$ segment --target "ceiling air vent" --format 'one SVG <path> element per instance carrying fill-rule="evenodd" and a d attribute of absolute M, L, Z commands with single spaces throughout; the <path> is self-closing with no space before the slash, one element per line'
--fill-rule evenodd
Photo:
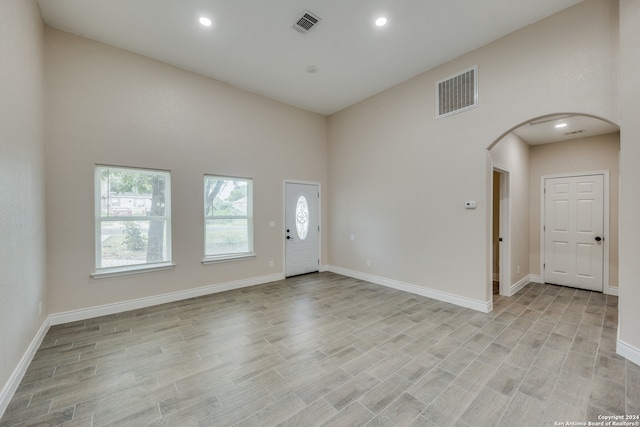
<path fill-rule="evenodd" d="M 563 134 L 566 136 L 570 136 L 583 133 L 586 131 L 583 129 L 579 130 L 578 130 L 570 132 Z"/>
<path fill-rule="evenodd" d="M 476 65 L 455 75 L 446 78 L 436 82 L 436 103 L 437 119 L 468 110 L 478 106 L 478 66 Z"/>
<path fill-rule="evenodd" d="M 320 18 L 309 11 L 305 10 L 293 26 L 294 29 L 299 32 L 305 34 L 319 22 Z"/>

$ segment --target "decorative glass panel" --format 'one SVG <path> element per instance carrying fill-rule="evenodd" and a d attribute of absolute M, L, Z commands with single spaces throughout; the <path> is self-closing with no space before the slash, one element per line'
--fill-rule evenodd
<path fill-rule="evenodd" d="M 309 222 L 309 210 L 307 201 L 305 197 L 301 195 L 298 200 L 296 206 L 296 230 L 299 237 L 303 241 L 306 237 L 308 232 Z"/>

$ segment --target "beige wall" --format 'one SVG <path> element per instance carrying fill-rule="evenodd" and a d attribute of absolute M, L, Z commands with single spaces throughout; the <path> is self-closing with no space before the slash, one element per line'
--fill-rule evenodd
<path fill-rule="evenodd" d="M 530 274 L 529 255 L 529 225 L 530 221 L 529 210 L 529 180 L 530 158 L 530 146 L 514 134 L 509 134 L 491 149 L 490 154 L 493 162 L 509 171 L 510 237 L 509 245 L 510 249 L 510 276 L 507 281 L 511 287 Z"/>
<path fill-rule="evenodd" d="M 619 340 L 640 352 L 640 273 L 640 222 L 637 217 L 640 210 L 640 138 L 640 120 L 638 120 L 638 94 L 640 94 L 640 82 L 637 77 L 640 66 L 640 24 L 640 3 L 636 0 L 620 0 L 620 109 L 621 113 L 620 212 L 619 305 Z M 640 363 L 640 355 L 636 354 L 636 363 Z"/>
<path fill-rule="evenodd" d="M 45 319 L 47 307 L 43 307 L 43 316 L 38 316 L 38 303 L 46 304 L 45 281 L 45 224 L 43 104 L 44 100 L 43 79 L 43 32 L 39 9 L 35 0 L 3 0 L 0 9 L 0 234 L 0 335 L 0 387 L 6 384 Z M 0 391 L 0 416 L 3 412 L 2 399 L 7 389 Z"/>
<path fill-rule="evenodd" d="M 620 133 L 578 139 L 550 144 L 531 146 L 530 194 L 530 215 L 531 219 L 530 236 L 531 274 L 540 275 L 540 205 L 540 176 L 569 173 L 600 171 L 609 170 L 609 195 L 610 199 L 609 220 L 609 242 L 609 286 L 618 287 L 618 255 L 619 169 Z"/>
<path fill-rule="evenodd" d="M 436 291 L 454 294 L 469 301 L 490 302 L 490 267 L 487 257 L 491 248 L 487 202 L 490 191 L 490 176 L 486 150 L 506 132 L 533 117 L 562 112 L 581 112 L 617 122 L 617 81 L 618 11 L 616 2 L 586 1 L 573 7 L 418 76 L 329 117 L 330 234 L 329 239 L 330 263 L 340 268 L 366 273 Z M 435 120 L 434 85 L 437 80 L 475 64 L 479 65 L 480 108 L 444 119 Z M 477 200 L 478 209 L 464 210 L 465 200 Z M 371 268 L 366 267 L 366 259 L 371 259 Z"/>
<path fill-rule="evenodd" d="M 327 151 L 327 119 L 152 60 L 63 32 L 46 28 L 47 146 L 48 271 L 51 312 L 58 313 L 233 281 L 283 274 L 283 180 L 290 179 L 319 182 L 326 197 Z M 94 197 L 93 176 L 95 163 L 166 169 L 172 172 L 172 232 L 174 270 L 95 280 L 89 276 L 94 269 Z M 203 177 L 207 173 L 254 178 L 254 248 L 258 258 L 250 260 L 203 265 Z M 327 245 L 322 248 L 321 261 L 327 261 Z M 276 221 L 277 228 L 269 228 L 269 221 Z M 268 268 L 269 260 L 273 260 L 276 267 Z M 322 225 L 328 224 L 324 215 Z M 323 230 L 322 241 L 327 241 Z"/>
<path fill-rule="evenodd" d="M 282 272 L 282 179 L 320 181 L 323 185 L 323 263 L 406 282 L 475 301 L 490 301 L 489 222 L 490 167 L 485 150 L 512 128 L 532 118 L 559 112 L 585 113 L 621 123 L 620 250 L 620 341 L 640 350 L 640 282 L 640 223 L 636 220 L 640 207 L 640 167 L 640 122 L 637 117 L 640 23 L 640 2 L 630 0 L 612 1 L 589 0 L 425 73 L 328 118 L 310 114 L 141 57 L 50 29 L 46 30 L 47 234 L 49 314 Z M 3 205 L 0 226 L 4 241 L 0 249 L 0 320 L 13 326 L 0 332 L 0 381 L 6 382 L 44 318 L 37 316 L 37 304 L 45 295 L 42 117 L 42 26 L 35 1 L 4 0 L 0 12 L 0 110 L 2 194 Z M 93 166 L 95 162 L 171 169 L 173 174 L 173 248 L 176 270 L 93 281 Z M 257 260 L 202 266 L 201 179 L 203 173 L 225 173 L 255 178 Z M 434 120 L 434 81 L 479 63 L 481 108 L 442 120 Z M 463 209 L 464 200 L 477 200 L 477 210 Z M 275 230 L 266 228 L 270 220 L 278 222 Z M 620 79 L 618 83 L 618 42 L 620 46 Z M 270 270 L 266 263 L 273 257 L 276 267 Z"/>

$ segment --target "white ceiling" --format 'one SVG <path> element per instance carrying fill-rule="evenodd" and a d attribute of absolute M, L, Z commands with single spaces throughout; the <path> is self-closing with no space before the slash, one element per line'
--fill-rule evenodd
<path fill-rule="evenodd" d="M 44 20 L 50 26 L 168 63 L 304 109 L 326 115 L 333 113 L 512 32 L 580 2 L 579 0 L 267 0 L 38 0 Z M 292 27 L 305 8 L 322 19 L 308 34 L 299 34 Z M 214 24 L 207 29 L 197 22 L 202 15 L 210 17 Z M 388 17 L 388 25 L 376 28 L 374 20 L 380 16 Z M 312 65 L 318 68 L 317 73 L 307 73 L 306 68 Z"/>
<path fill-rule="evenodd" d="M 588 116 L 580 115 L 560 114 L 537 119 L 522 125 L 513 132 L 519 137 L 530 145 L 537 145 L 563 141 L 612 133 L 619 131 L 619 127 L 608 122 Z M 567 124 L 563 127 L 555 127 L 562 124 Z"/>

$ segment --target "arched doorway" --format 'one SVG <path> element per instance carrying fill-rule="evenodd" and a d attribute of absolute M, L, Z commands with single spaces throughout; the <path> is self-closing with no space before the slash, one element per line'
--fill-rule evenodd
<path fill-rule="evenodd" d="M 597 171 L 608 174 L 606 186 L 609 202 L 604 211 L 609 233 L 600 244 L 603 248 L 603 292 L 617 295 L 617 263 L 618 177 L 619 127 L 600 118 L 582 114 L 564 113 L 537 117 L 513 127 L 488 147 L 492 172 L 490 190 L 493 203 L 489 203 L 490 231 L 491 239 L 489 252 L 492 284 L 496 277 L 500 284 L 498 294 L 510 296 L 530 282 L 545 282 L 545 272 L 548 265 L 545 261 L 544 177 L 582 175 Z M 499 178 L 503 184 L 494 186 L 494 177 Z M 500 201 L 509 205 L 498 209 Z M 499 226 L 500 233 L 492 233 Z"/>

